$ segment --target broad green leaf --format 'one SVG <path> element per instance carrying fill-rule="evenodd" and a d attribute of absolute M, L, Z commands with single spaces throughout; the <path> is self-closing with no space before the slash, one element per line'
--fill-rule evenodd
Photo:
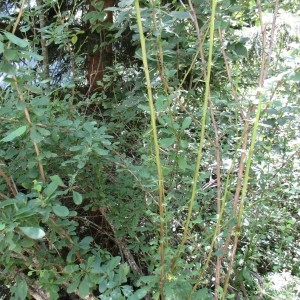
<path fill-rule="evenodd" d="M 136 300 L 143 299 L 146 295 L 148 291 L 146 288 L 142 288 L 138 290 L 135 293 L 129 297 L 128 300 Z"/>
<path fill-rule="evenodd" d="M 185 170 L 188 166 L 188 165 L 186 161 L 185 157 L 179 156 L 178 159 L 178 165 L 181 170 Z"/>
<path fill-rule="evenodd" d="M 22 126 L 20 127 L 9 134 L 4 138 L 0 141 L 4 142 L 8 142 L 13 140 L 18 137 L 22 135 L 26 132 L 27 128 L 27 126 Z"/>
<path fill-rule="evenodd" d="M 77 146 L 73 146 L 68 149 L 71 151 L 78 151 L 84 149 L 84 146 L 78 145 Z"/>
<path fill-rule="evenodd" d="M 0 202 L 0 208 L 2 208 L 6 206 L 15 204 L 19 201 L 16 199 L 7 199 L 9 200 L 5 200 Z"/>
<path fill-rule="evenodd" d="M 105 270 L 109 272 L 111 271 L 116 267 L 118 266 L 121 260 L 121 257 L 117 256 L 116 257 L 112 257 L 111 259 L 106 265 L 107 270 Z"/>
<path fill-rule="evenodd" d="M 235 46 L 234 51 L 235 51 L 237 55 L 246 57 L 248 55 L 248 51 L 246 47 L 245 47 L 243 43 L 237 43 Z"/>
<path fill-rule="evenodd" d="M 121 286 L 122 292 L 123 293 L 125 297 L 129 297 L 132 293 L 133 289 L 130 285 L 123 285 L 125 286 Z"/>
<path fill-rule="evenodd" d="M 127 263 L 123 263 L 125 264 L 121 264 L 119 268 L 119 273 L 121 281 L 124 282 L 126 281 L 126 277 L 130 270 L 130 269 Z"/>
<path fill-rule="evenodd" d="M 13 290 L 15 298 L 13 299 L 24 300 L 27 298 L 28 287 L 27 284 L 25 280 L 20 280 L 18 279 L 16 284 L 17 285 L 13 287 Z"/>
<path fill-rule="evenodd" d="M 16 50 L 10 49 L 6 49 L 3 54 L 6 59 L 9 60 L 14 60 L 18 58 L 18 51 Z"/>
<path fill-rule="evenodd" d="M 65 206 L 60 205 L 57 205 L 53 206 L 53 211 L 56 215 L 60 217 L 64 217 L 68 216 L 70 212 L 69 213 L 69 209 Z"/>
<path fill-rule="evenodd" d="M 31 92 L 35 94 L 40 94 L 44 91 L 42 89 L 33 85 L 24 85 L 24 88 Z"/>
<path fill-rule="evenodd" d="M 212 254 L 217 257 L 218 257 L 224 253 L 223 249 L 221 249 L 216 251 Z"/>
<path fill-rule="evenodd" d="M 180 11 L 174 11 L 169 14 L 171 15 L 176 19 L 185 19 L 190 18 L 190 14 L 188 12 Z"/>
<path fill-rule="evenodd" d="M 85 275 L 85 276 L 81 282 L 78 289 L 79 295 L 81 298 L 85 298 L 89 293 L 89 279 L 88 275 Z"/>
<path fill-rule="evenodd" d="M 45 96 L 41 96 L 43 97 L 37 97 L 33 99 L 32 98 L 31 104 L 34 106 L 44 106 L 49 105 L 50 101 L 49 97 Z"/>
<path fill-rule="evenodd" d="M 24 234 L 30 238 L 35 239 L 40 239 L 44 237 L 45 235 L 45 234 L 44 230 L 38 227 L 20 227 L 20 229 Z"/>
<path fill-rule="evenodd" d="M 0 223 L 0 231 L 4 229 L 6 226 L 4 223 Z"/>
<path fill-rule="evenodd" d="M 58 187 L 58 183 L 57 182 L 53 182 L 53 181 L 44 189 L 44 193 L 47 194 L 45 195 L 49 197 L 50 196 L 56 191 Z"/>
<path fill-rule="evenodd" d="M 134 1 L 135 0 L 123 0 L 121 1 L 120 1 L 118 5 L 120 8 L 132 5 Z"/>
<path fill-rule="evenodd" d="M 80 205 L 82 202 L 83 198 L 81 194 L 75 191 L 73 191 L 73 200 L 76 205 Z"/>
<path fill-rule="evenodd" d="M 43 137 L 35 128 L 31 130 L 30 133 L 30 134 L 32 141 L 38 143 L 42 141 L 43 139 Z"/>
<path fill-rule="evenodd" d="M 52 175 L 54 176 L 50 176 L 51 181 L 54 182 L 59 186 L 64 187 L 65 185 L 61 178 L 57 175 Z"/>
<path fill-rule="evenodd" d="M 27 51 L 22 51 L 22 54 L 28 55 L 30 58 L 33 58 L 39 61 L 42 61 L 43 60 L 43 56 L 40 55 L 36 53 Z"/>
<path fill-rule="evenodd" d="M 155 104 L 157 112 L 158 111 L 163 111 L 167 110 L 169 106 L 168 99 L 166 97 L 160 96 L 156 99 Z"/>
<path fill-rule="evenodd" d="M 299 71 L 295 71 L 294 73 L 289 76 L 289 79 L 293 81 L 299 82 L 300 80 L 300 69 Z"/>
<path fill-rule="evenodd" d="M 146 112 L 150 112 L 150 110 L 149 106 L 140 104 L 139 103 L 138 108 Z"/>
<path fill-rule="evenodd" d="M 75 45 L 78 40 L 78 39 L 77 35 L 73 35 L 71 40 L 73 45 Z"/>
<path fill-rule="evenodd" d="M 4 32 L 5 35 L 8 39 L 10 41 L 16 45 L 22 48 L 24 48 L 28 46 L 30 44 L 25 40 L 21 39 L 18 37 L 8 32 Z"/>
<path fill-rule="evenodd" d="M 106 277 L 103 276 L 101 279 L 100 277 L 98 289 L 100 293 L 102 293 L 106 291 L 107 289 L 108 283 Z"/>
<path fill-rule="evenodd" d="M 170 137 L 172 138 L 167 138 L 161 139 L 160 144 L 161 147 L 163 148 L 167 148 L 174 144 L 176 140 L 175 137 Z"/>
<path fill-rule="evenodd" d="M 251 274 L 247 266 L 246 265 L 243 269 L 242 273 L 245 280 L 246 279 L 248 281 L 252 280 L 251 279 Z"/>
<path fill-rule="evenodd" d="M 37 131 L 39 131 L 43 136 L 47 136 L 51 135 L 51 132 L 48 130 L 42 127 L 36 127 Z"/>
<path fill-rule="evenodd" d="M 203 288 L 199 290 L 193 294 L 192 295 L 192 300 L 199 300 L 197 299 L 206 300 L 213 300 L 213 298 L 209 293 L 207 288 Z"/>
<path fill-rule="evenodd" d="M 68 285 L 67 290 L 68 293 L 73 293 L 77 288 L 80 282 L 81 278 L 80 276 L 75 276 L 75 279 L 73 276 L 73 282 Z"/>
<path fill-rule="evenodd" d="M 184 130 L 188 128 L 189 128 L 190 125 L 192 121 L 192 118 L 190 117 L 186 117 L 183 122 L 182 125 L 181 129 Z"/>
<path fill-rule="evenodd" d="M 97 147 L 93 147 L 94 151 L 99 155 L 104 156 L 108 154 L 109 152 L 110 151 Z"/>
<path fill-rule="evenodd" d="M 0 41 L 0 54 L 4 52 L 4 46 L 3 42 Z"/>
<path fill-rule="evenodd" d="M 5 61 L 2 61 L 0 65 L 0 72 L 2 72 L 9 75 L 16 75 L 17 71 L 17 68 L 12 64 Z M 5 80 L 9 81 L 11 79 L 9 78 Z M 12 82 L 12 79 L 11 80 Z"/>
<path fill-rule="evenodd" d="M 93 238 L 91 236 L 87 236 L 83 238 L 78 245 L 79 245 L 80 248 L 85 249 L 89 249 L 90 247 L 90 243 L 93 242 Z"/>

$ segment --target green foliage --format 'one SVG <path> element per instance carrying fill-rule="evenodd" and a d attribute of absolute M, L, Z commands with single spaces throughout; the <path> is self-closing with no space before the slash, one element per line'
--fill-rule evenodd
<path fill-rule="evenodd" d="M 83 3 L 60 4 L 45 0 L 43 7 L 34 8 L 27 4 L 7 21 L 16 24 L 18 31 L 13 30 L 10 25 L 0 31 L 0 122 L 0 281 L 10 287 L 11 299 L 27 299 L 33 292 L 46 294 L 48 299 L 61 299 L 72 293 L 83 299 L 87 296 L 102 299 L 230 299 L 238 296 L 243 300 L 262 292 L 261 278 L 268 278 L 268 273 L 289 270 L 296 278 L 300 276 L 299 253 L 299 172 L 299 70 L 296 65 L 299 59 L 299 44 L 296 37 L 289 35 L 283 24 L 272 36 L 271 24 L 266 23 L 266 37 L 261 38 L 255 1 L 223 1 L 216 6 L 216 18 L 210 16 L 215 11 L 204 1 L 193 1 L 194 8 L 175 1 L 145 1 L 139 16 L 133 2 L 125 0 L 109 10 L 114 12 L 114 24 L 100 24 L 106 17 L 102 1 L 95 3 L 96 11 L 86 12 Z M 101 34 L 103 30 L 109 30 L 115 57 L 113 65 L 106 69 L 99 93 L 88 94 L 85 59 L 88 46 L 82 34 Z M 40 48 L 42 36 L 50 57 L 50 79 L 44 76 L 45 62 Z M 35 21 L 41 8 L 49 16 L 47 25 L 36 32 Z M 272 10 L 269 2 L 262 1 L 262 9 Z M 265 42 L 272 40 L 274 49 L 271 53 Z M 267 295 L 274 296 L 265 279 Z M 293 5 L 282 1 L 283 8 Z M 85 26 L 86 22 L 92 23 L 89 31 Z M 140 46 L 145 36 L 145 47 Z M 216 30 L 209 32 L 213 24 Z"/>

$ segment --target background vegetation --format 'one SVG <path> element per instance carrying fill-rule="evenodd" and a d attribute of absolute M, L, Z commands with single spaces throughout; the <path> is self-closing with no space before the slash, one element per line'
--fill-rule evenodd
<path fill-rule="evenodd" d="M 0 279 L 10 299 L 243 299 L 278 299 L 281 292 L 283 299 L 296 299 L 300 272 L 299 215 L 300 135 L 298 118 L 299 112 L 299 46 L 300 24 L 296 1 L 172 1 L 145 0 L 101 1 L 7 1 L 0 2 L 0 144 Z M 288 285 L 277 291 L 272 288 L 272 274 L 282 273 L 289 276 Z"/>

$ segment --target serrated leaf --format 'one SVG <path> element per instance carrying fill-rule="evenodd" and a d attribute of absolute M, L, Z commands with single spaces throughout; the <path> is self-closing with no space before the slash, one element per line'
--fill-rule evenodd
<path fill-rule="evenodd" d="M 24 234 L 30 238 L 35 239 L 40 239 L 44 237 L 45 235 L 45 231 L 38 227 L 20 227 L 20 229 Z"/>
<path fill-rule="evenodd" d="M 56 215 L 60 217 L 64 217 L 68 216 L 70 212 L 69 213 L 69 209 L 65 206 L 60 205 L 56 205 L 52 207 L 53 211 L 55 214 Z"/>
<path fill-rule="evenodd" d="M 26 132 L 27 128 L 27 126 L 22 126 L 20 127 L 9 134 L 4 138 L 0 141 L 5 142 L 9 142 L 22 135 Z"/>
<path fill-rule="evenodd" d="M 81 194 L 75 191 L 73 191 L 73 200 L 76 205 L 80 205 L 82 202 L 83 198 Z"/>
<path fill-rule="evenodd" d="M 8 40 L 15 44 L 16 45 L 22 48 L 24 48 L 28 46 L 30 44 L 25 40 L 21 39 L 18 37 L 8 32 L 4 32 L 4 33 Z"/>

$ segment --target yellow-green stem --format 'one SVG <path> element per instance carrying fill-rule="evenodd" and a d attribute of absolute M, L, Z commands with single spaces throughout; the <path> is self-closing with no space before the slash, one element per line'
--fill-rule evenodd
<path fill-rule="evenodd" d="M 238 219 L 235 233 L 235 238 L 233 251 L 230 265 L 229 266 L 227 273 L 223 290 L 222 300 L 226 299 L 226 296 L 229 283 L 231 269 L 232 269 L 236 249 L 239 236 L 241 229 L 242 218 L 245 200 L 246 195 L 247 191 L 247 187 L 249 179 L 249 175 L 253 153 L 257 137 L 257 130 L 260 117 L 262 100 L 262 95 L 260 91 L 259 93 L 259 102 L 257 108 L 256 116 L 253 127 L 253 131 L 251 141 L 250 147 L 246 163 L 246 167 L 242 191 L 240 204 L 238 214 Z"/>
<path fill-rule="evenodd" d="M 189 202 L 188 215 L 185 224 L 183 236 L 180 245 L 176 254 L 173 260 L 171 268 L 171 273 L 173 272 L 176 266 L 179 257 L 182 251 L 183 245 L 185 244 L 186 240 L 193 209 L 195 199 L 197 190 L 197 185 L 199 174 L 200 165 L 202 157 L 203 148 L 205 137 L 205 132 L 206 118 L 209 98 L 210 92 L 210 78 L 212 66 L 212 59 L 214 40 L 214 24 L 216 8 L 217 0 L 212 0 L 212 9 L 210 23 L 210 35 L 209 52 L 207 64 L 207 75 L 205 81 L 205 94 L 203 108 L 203 112 L 201 126 L 200 142 L 199 145 L 195 170 L 193 179 L 192 194 Z"/>
<path fill-rule="evenodd" d="M 160 160 L 160 153 L 156 123 L 155 111 L 152 92 L 151 83 L 148 65 L 147 56 L 147 51 L 146 47 L 145 38 L 143 34 L 143 28 L 141 20 L 140 8 L 139 4 L 139 0 L 135 0 L 135 5 L 137 22 L 139 33 L 142 52 L 142 58 L 147 86 L 148 101 L 150 110 L 151 122 L 155 151 L 156 162 L 158 178 L 159 202 L 160 228 L 160 254 L 161 262 L 160 285 L 160 289 L 161 299 L 164 300 L 164 282 L 165 278 L 164 269 L 164 242 L 165 244 L 164 216 L 165 212 L 164 207 L 164 188 L 163 175 L 162 168 Z"/>

